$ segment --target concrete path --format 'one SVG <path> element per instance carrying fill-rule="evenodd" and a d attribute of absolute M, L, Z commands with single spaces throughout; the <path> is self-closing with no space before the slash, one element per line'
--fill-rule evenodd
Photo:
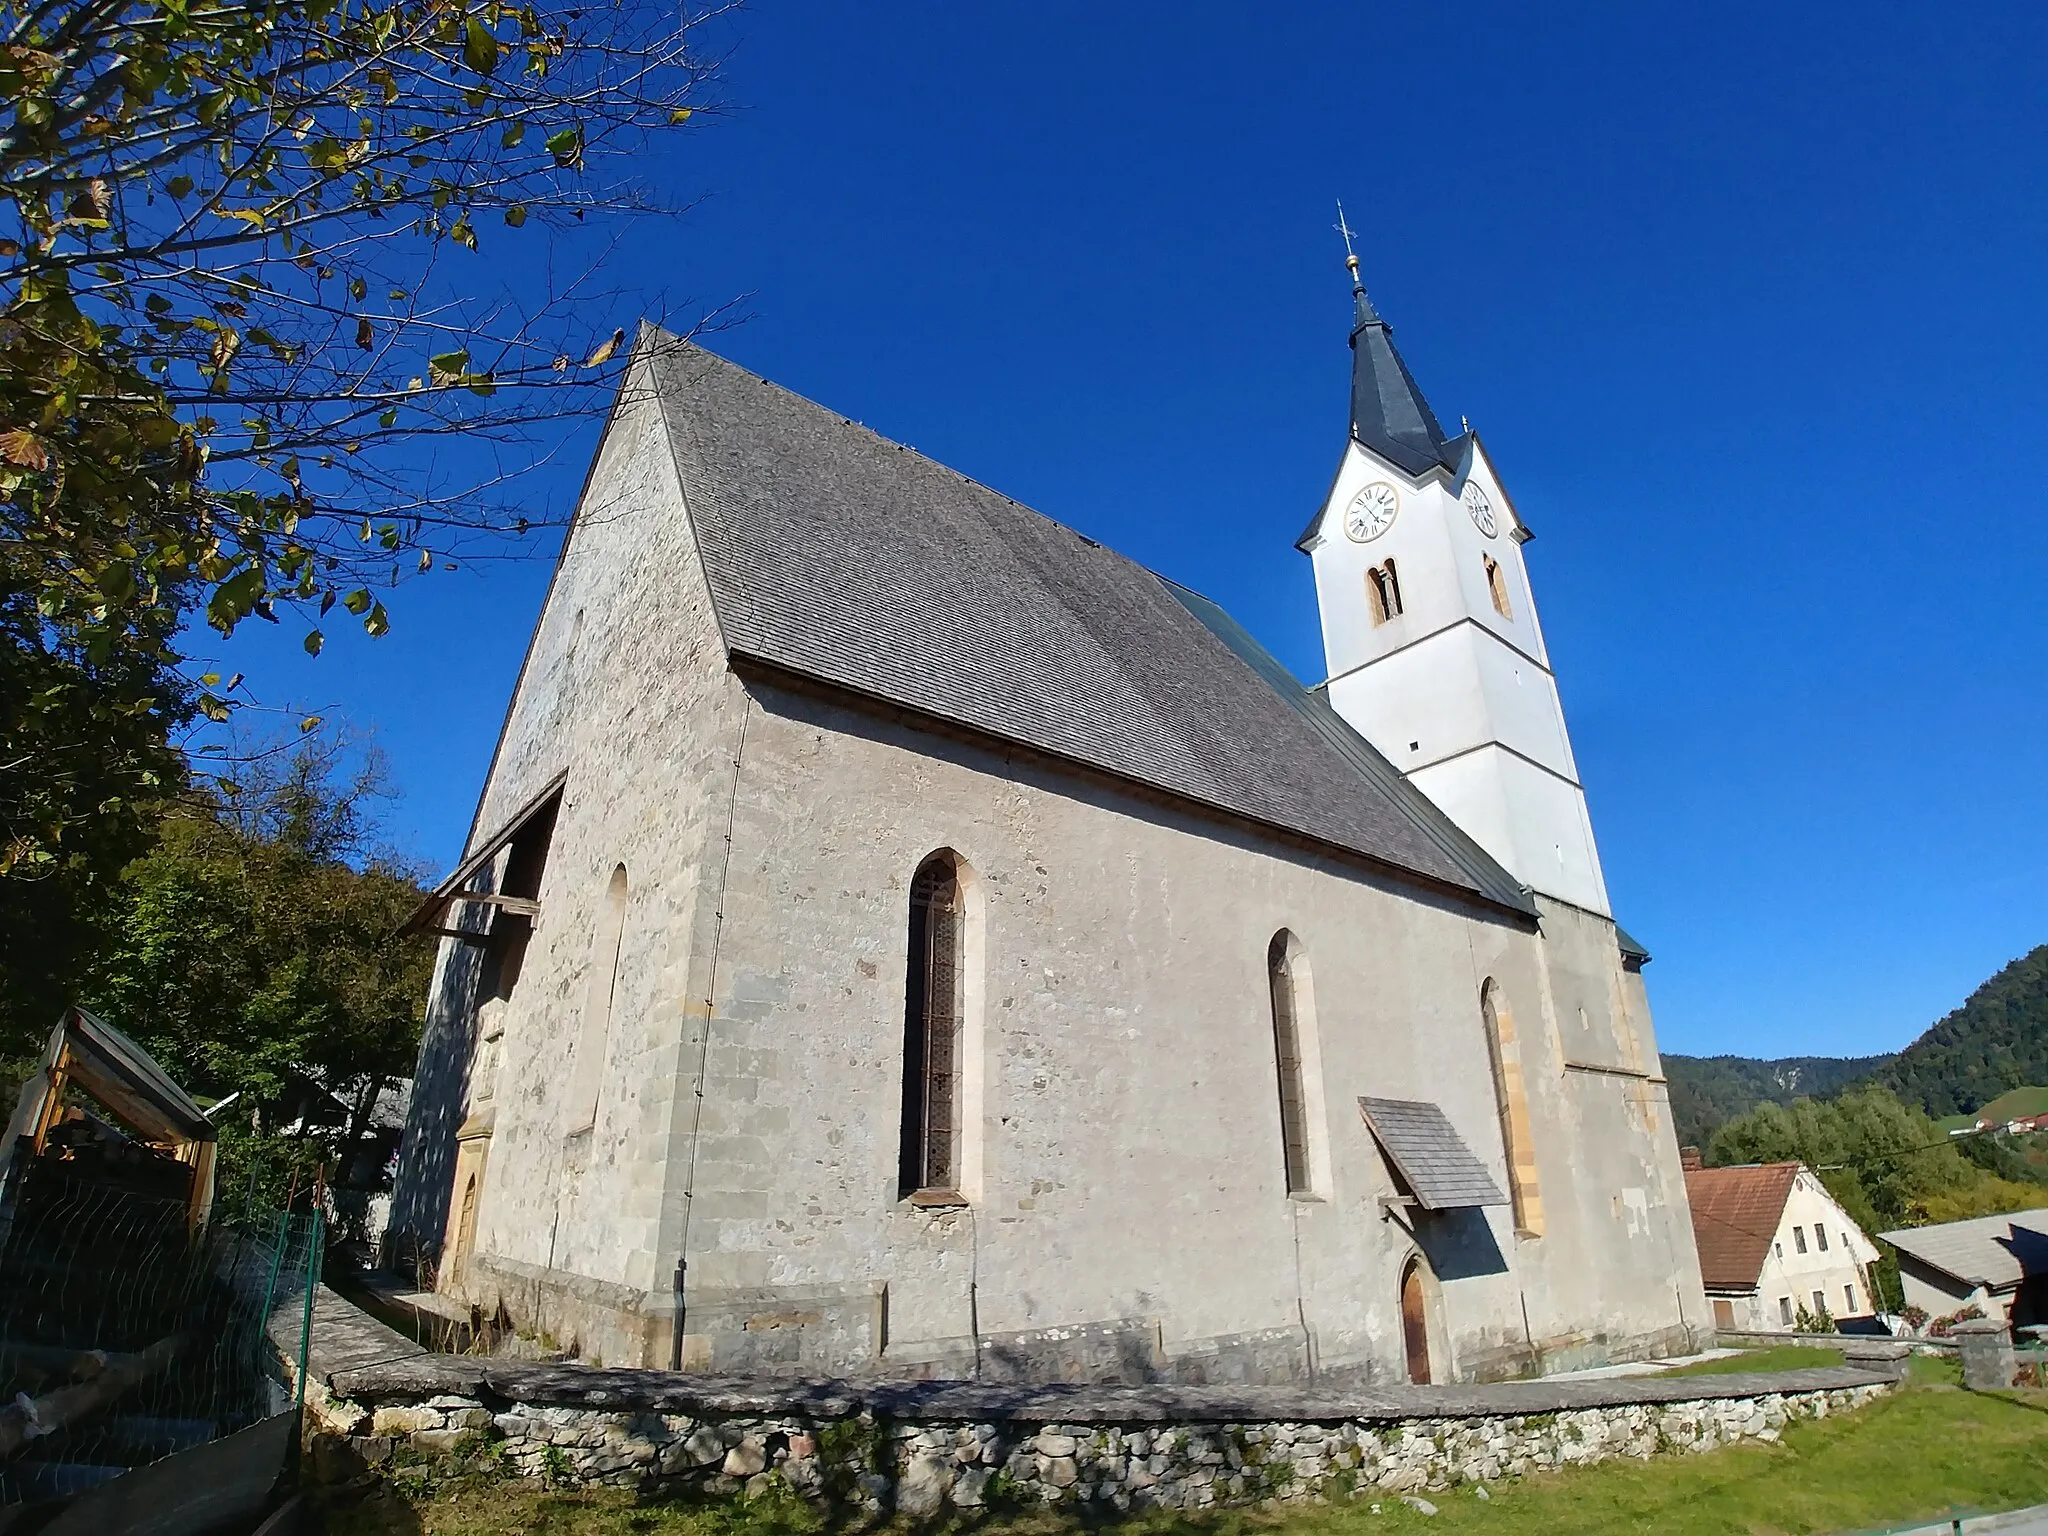
<path fill-rule="evenodd" d="M 2037 1505 L 2020 1510 L 1941 1521 L 1909 1527 L 1887 1527 L 1876 1533 L 1860 1533 L 1860 1536 L 1953 1536 L 1957 1531 L 1967 1536 L 2020 1536 L 2048 1536 L 2048 1505 Z"/>

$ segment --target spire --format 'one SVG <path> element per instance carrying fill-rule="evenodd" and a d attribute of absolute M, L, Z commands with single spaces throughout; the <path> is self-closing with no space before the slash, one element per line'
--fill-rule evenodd
<path fill-rule="evenodd" d="M 1378 315 L 1367 294 L 1360 273 L 1360 265 L 1340 202 L 1337 228 L 1345 242 L 1347 267 L 1353 280 L 1354 323 L 1349 342 L 1354 352 L 1351 434 L 1358 442 L 1410 474 L 1421 475 L 1434 465 L 1450 465 L 1444 433 L 1392 342 L 1390 327 Z"/>

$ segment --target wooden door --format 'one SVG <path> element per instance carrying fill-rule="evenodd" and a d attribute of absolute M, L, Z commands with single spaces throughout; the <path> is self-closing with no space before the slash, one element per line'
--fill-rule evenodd
<path fill-rule="evenodd" d="M 1722 1330 L 1733 1330 L 1735 1325 L 1732 1301 L 1724 1298 L 1715 1298 L 1712 1303 L 1716 1328 Z"/>
<path fill-rule="evenodd" d="M 1406 1358 L 1409 1380 L 1415 1384 L 1428 1384 L 1431 1380 L 1429 1353 L 1426 1302 L 1419 1264 L 1412 1260 L 1404 1271 L 1401 1288 L 1401 1309 Z"/>

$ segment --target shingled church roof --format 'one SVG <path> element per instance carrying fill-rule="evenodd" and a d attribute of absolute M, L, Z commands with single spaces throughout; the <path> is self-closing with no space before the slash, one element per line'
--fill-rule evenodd
<path fill-rule="evenodd" d="M 1526 915 L 1536 910 L 1527 891 L 1214 604 L 1002 495 L 699 348 L 651 333 L 649 352 L 692 527 L 728 653 L 1025 747 L 1392 867 Z"/>

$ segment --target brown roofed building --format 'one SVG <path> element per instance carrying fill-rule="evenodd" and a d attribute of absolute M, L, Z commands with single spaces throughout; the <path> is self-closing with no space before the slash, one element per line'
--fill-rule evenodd
<path fill-rule="evenodd" d="M 1864 1316 L 1875 1310 L 1867 1269 L 1878 1257 L 1877 1249 L 1810 1170 L 1796 1161 L 1708 1169 L 1695 1166 L 1688 1148 L 1686 1183 L 1703 1280 L 1718 1329 L 1775 1332 L 1793 1328 L 1803 1312 L 1810 1318 Z"/>

